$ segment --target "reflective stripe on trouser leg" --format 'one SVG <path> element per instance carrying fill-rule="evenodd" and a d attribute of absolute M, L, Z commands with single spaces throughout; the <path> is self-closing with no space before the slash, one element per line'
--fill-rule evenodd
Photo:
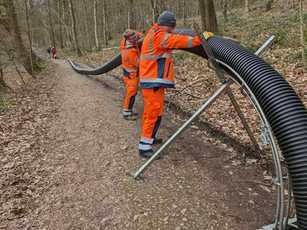
<path fill-rule="evenodd" d="M 123 116 L 131 116 L 132 115 L 132 111 L 127 110 L 129 111 L 123 110 L 122 114 L 123 112 Z"/>
<path fill-rule="evenodd" d="M 148 151 L 152 150 L 152 146 L 149 144 L 145 144 L 141 142 L 139 144 L 139 150 L 144 151 Z"/>
<path fill-rule="evenodd" d="M 153 140 L 153 136 L 157 121 L 161 116 L 163 112 L 164 102 L 164 94 L 165 88 L 161 88 L 157 90 L 151 89 L 144 89 L 142 90 L 144 102 L 144 109 L 142 127 L 142 139 L 150 140 L 151 143 Z"/>
<path fill-rule="evenodd" d="M 153 141 L 155 141 L 151 138 L 149 138 L 141 137 L 140 143 L 147 144 L 153 144 Z"/>

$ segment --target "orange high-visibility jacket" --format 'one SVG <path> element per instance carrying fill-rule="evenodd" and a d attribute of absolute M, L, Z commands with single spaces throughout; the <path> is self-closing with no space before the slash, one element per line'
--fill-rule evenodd
<path fill-rule="evenodd" d="M 140 52 L 139 48 L 134 45 L 133 45 L 126 40 L 127 39 L 122 39 L 120 44 L 120 48 L 122 60 L 122 65 L 124 76 L 130 77 L 128 76 L 132 73 L 133 73 L 137 74 L 139 71 L 139 58 Z"/>
<path fill-rule="evenodd" d="M 188 48 L 200 45 L 201 44 L 201 40 L 198 36 L 194 37 L 189 36 L 170 33 L 166 31 L 157 24 L 154 24 L 147 33 L 144 39 L 141 51 L 140 64 L 140 82 L 141 88 L 153 88 L 157 87 L 174 88 L 174 67 L 172 55 L 172 49 L 181 48 Z"/>

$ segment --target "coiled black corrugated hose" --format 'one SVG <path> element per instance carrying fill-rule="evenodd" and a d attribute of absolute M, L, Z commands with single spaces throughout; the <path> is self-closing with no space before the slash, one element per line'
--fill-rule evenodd
<path fill-rule="evenodd" d="M 295 92 L 284 78 L 268 64 L 260 58 L 243 48 L 238 44 L 230 40 L 219 37 L 211 37 L 208 41 L 209 46 L 217 59 L 225 63 L 234 69 L 242 78 L 252 91 L 264 112 L 270 124 L 288 166 L 290 176 L 292 180 L 294 197 L 297 215 L 297 222 L 299 229 L 307 229 L 307 112 L 303 104 Z M 102 74 L 103 70 L 117 67 L 120 63 L 117 57 L 99 69 L 92 73 L 87 71 L 86 74 Z M 203 48 L 200 46 L 184 50 L 206 58 Z M 79 70 L 71 63 L 74 69 L 78 72 L 82 73 L 80 67 Z"/>
<path fill-rule="evenodd" d="M 307 229 L 307 112 L 303 104 L 295 92 L 284 78 L 268 64 L 258 57 L 244 49 L 239 45 L 229 40 L 217 37 L 212 37 L 208 42 L 216 58 L 226 63 L 239 73 L 254 94 L 263 110 L 270 124 L 288 166 L 290 176 L 292 180 L 294 196 L 297 214 L 297 222 L 299 229 Z"/>

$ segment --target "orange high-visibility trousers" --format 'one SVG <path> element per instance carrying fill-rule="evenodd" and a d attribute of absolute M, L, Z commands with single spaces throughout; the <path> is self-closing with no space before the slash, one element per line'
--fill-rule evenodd
<path fill-rule="evenodd" d="M 141 142 L 152 144 L 155 138 L 160 125 L 161 119 L 162 113 L 163 115 L 164 106 L 165 88 L 161 87 L 157 89 L 152 88 L 144 89 L 142 89 L 143 98 L 144 102 L 144 108 L 142 125 Z"/>
<path fill-rule="evenodd" d="M 126 112 L 132 112 L 135 100 L 136 95 L 137 95 L 139 80 L 138 74 L 136 73 L 129 73 L 129 76 L 124 76 L 123 79 L 125 87 L 125 95 L 123 105 L 124 114 Z"/>

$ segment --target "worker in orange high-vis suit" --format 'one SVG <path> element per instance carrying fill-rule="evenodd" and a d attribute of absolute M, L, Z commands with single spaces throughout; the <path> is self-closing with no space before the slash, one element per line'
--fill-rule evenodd
<path fill-rule="evenodd" d="M 176 19 L 173 13 L 165 10 L 159 17 L 157 23 L 152 26 L 147 33 L 144 39 L 141 51 L 140 64 L 140 84 L 142 91 L 144 102 L 144 109 L 141 133 L 141 139 L 139 143 L 139 152 L 142 157 L 149 157 L 153 155 L 152 145 L 157 144 L 162 142 L 162 139 L 157 139 L 156 137 L 161 121 L 163 112 L 164 102 L 165 88 L 174 88 L 174 67 L 172 55 L 172 49 L 181 48 L 187 48 L 197 46 L 201 44 L 201 40 L 198 36 L 194 37 L 184 35 L 174 34 L 173 31 L 176 25 Z"/>
<path fill-rule="evenodd" d="M 137 94 L 139 82 L 139 61 L 140 51 L 138 43 L 141 38 L 141 34 L 135 31 L 131 30 L 126 30 L 120 44 L 120 48 L 122 59 L 123 76 L 123 80 L 125 85 L 125 96 L 123 106 L 123 117 L 128 120 L 135 120 L 138 114 L 133 112 L 133 107 L 135 102 L 135 98 Z"/>

